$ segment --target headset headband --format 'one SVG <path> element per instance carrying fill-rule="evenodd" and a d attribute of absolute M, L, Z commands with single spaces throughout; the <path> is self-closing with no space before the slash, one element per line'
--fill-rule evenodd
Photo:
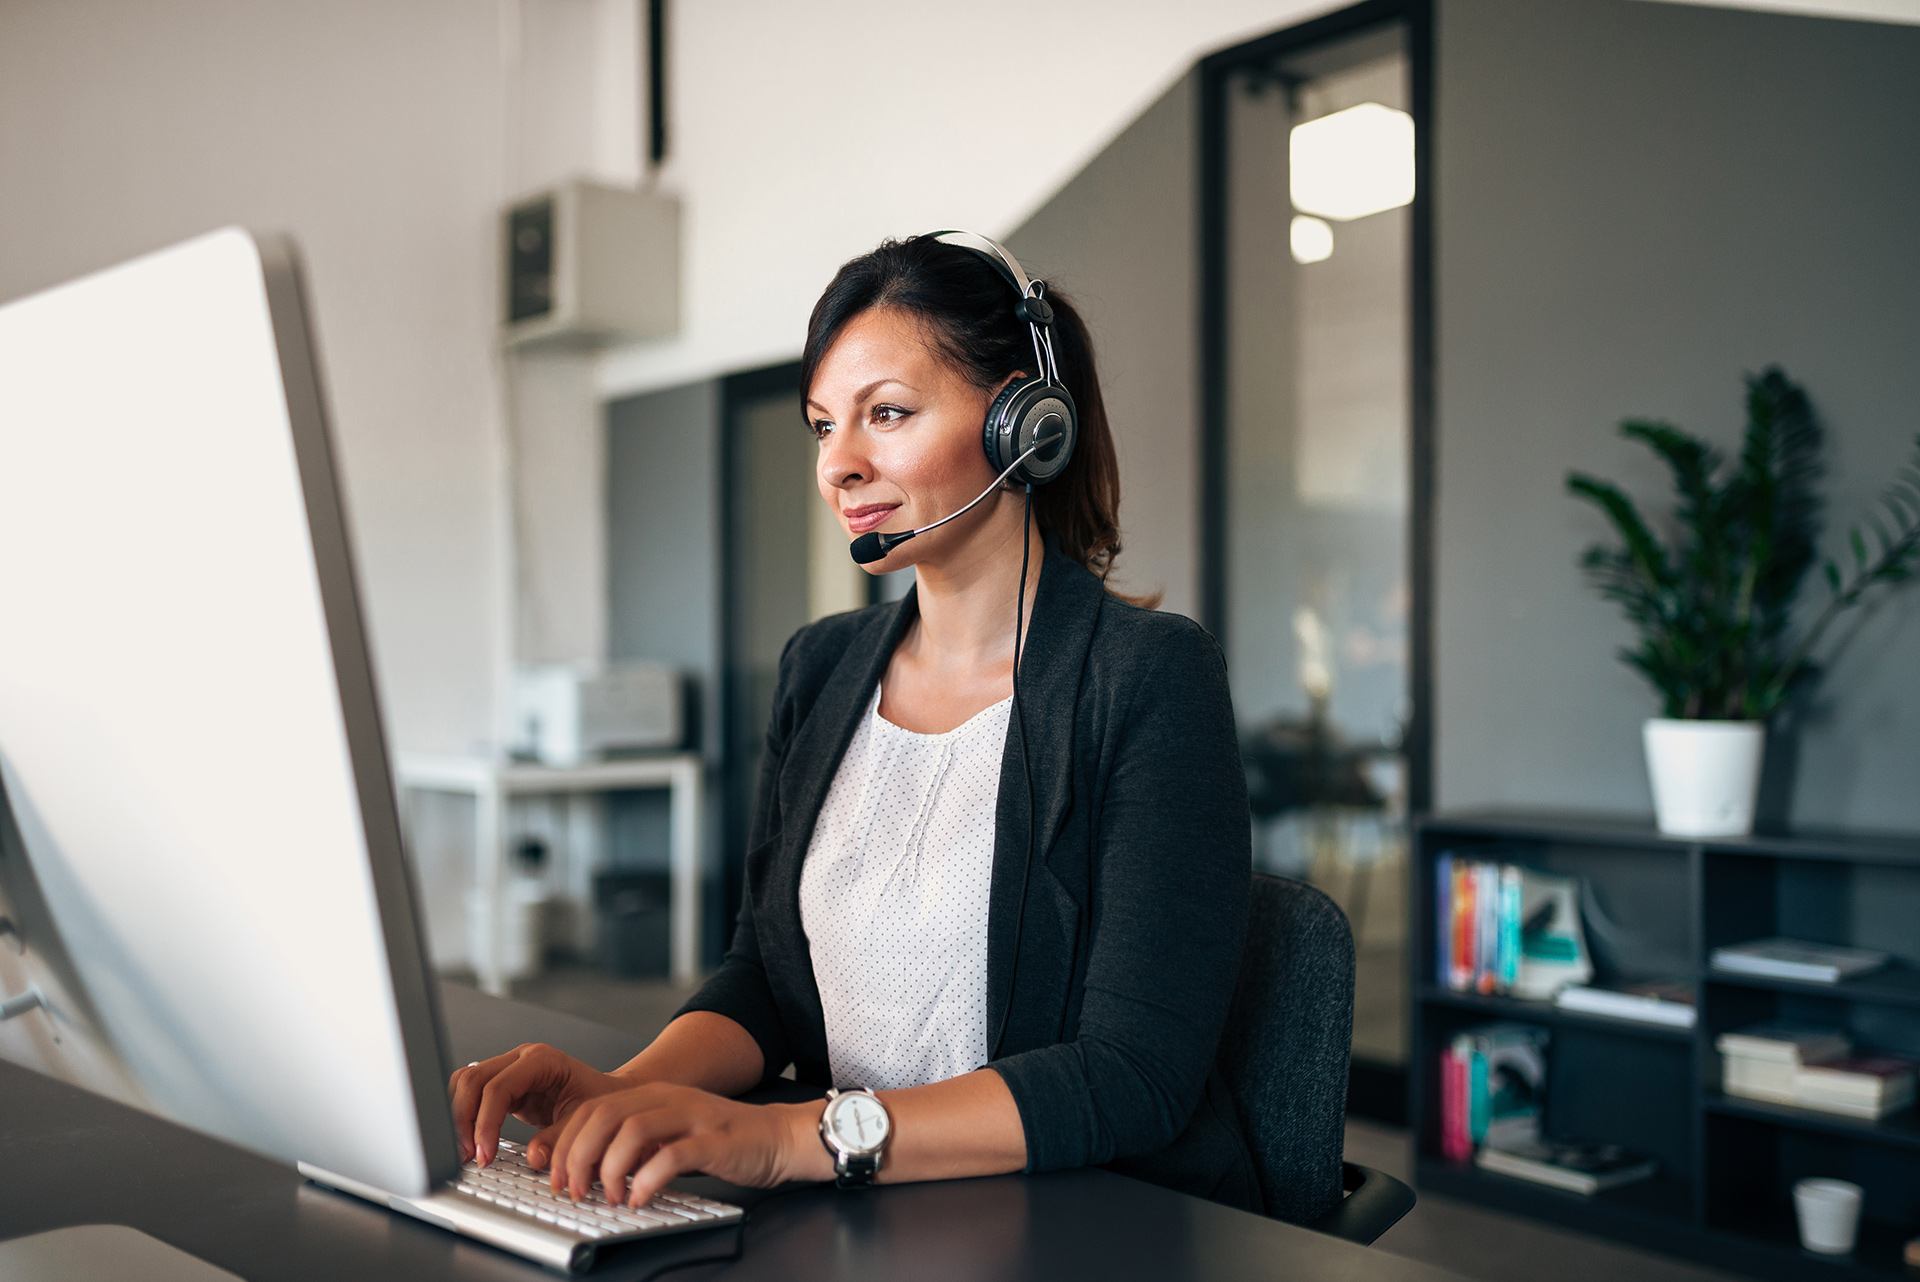
<path fill-rule="evenodd" d="M 958 229 L 948 229 L 926 234 L 937 241 L 970 251 L 982 259 L 1006 280 L 1020 298 L 1015 307 L 1016 316 L 1029 325 L 1039 377 L 1045 384 L 1064 388 L 1057 369 L 1050 332 L 1053 311 L 1044 298 L 1046 281 L 1030 279 L 1015 257 L 1001 243 L 979 233 Z"/>
<path fill-rule="evenodd" d="M 987 260 L 1014 288 L 1021 297 L 1038 296 L 1031 281 L 1017 260 L 1007 249 L 996 241 L 978 233 L 955 229 L 949 229 L 928 234 L 940 242 L 971 250 Z M 1043 292 L 1045 281 L 1036 282 Z"/>

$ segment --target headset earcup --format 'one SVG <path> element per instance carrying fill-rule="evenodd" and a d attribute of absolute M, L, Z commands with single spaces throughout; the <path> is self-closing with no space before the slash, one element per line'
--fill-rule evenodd
<path fill-rule="evenodd" d="M 1019 451 L 1011 449 L 1013 435 L 1009 427 L 1008 408 L 1023 387 L 1036 380 L 1028 379 L 1014 379 L 1003 388 L 991 404 L 984 420 L 982 444 L 986 459 L 996 475 L 1006 470 Z"/>
<path fill-rule="evenodd" d="M 990 407 L 983 425 L 983 446 L 986 458 L 996 474 L 1005 470 L 1037 440 L 1062 432 L 1066 439 L 1035 454 L 1007 477 L 1009 483 L 1042 485 L 1058 476 L 1067 466 L 1077 442 L 1077 412 L 1066 390 L 1036 377 L 1012 381 L 998 395 Z"/>

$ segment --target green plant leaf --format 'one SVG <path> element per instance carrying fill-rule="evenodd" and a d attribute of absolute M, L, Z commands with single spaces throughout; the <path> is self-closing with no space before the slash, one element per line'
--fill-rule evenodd
<path fill-rule="evenodd" d="M 1641 517 L 1632 501 L 1614 485 L 1577 474 L 1570 474 L 1567 480 L 1568 490 L 1598 506 L 1612 523 L 1626 546 L 1627 561 L 1650 587 L 1657 590 L 1671 582 L 1672 572 L 1666 550 Z"/>
<path fill-rule="evenodd" d="M 1817 672 L 1811 655 L 1833 620 L 1876 587 L 1920 578 L 1920 434 L 1913 462 L 1898 471 L 1877 503 L 1848 534 L 1854 568 L 1815 556 L 1820 526 L 1821 428 L 1807 395 L 1776 366 L 1746 379 L 1746 427 L 1739 456 L 1730 468 L 1712 446 L 1667 423 L 1632 419 L 1620 425 L 1622 434 L 1647 446 L 1672 472 L 1678 533 L 1664 542 L 1629 497 L 1612 483 L 1576 473 L 1567 476 L 1568 492 L 1602 510 L 1619 541 L 1591 545 L 1579 556 L 1579 566 L 1600 596 L 1617 604 L 1639 633 L 1639 645 L 1622 650 L 1619 657 L 1654 687 L 1668 716 L 1765 718 L 1785 704 Z M 1830 597 L 1811 625 L 1792 639 L 1792 606 L 1807 573 L 1818 563 Z"/>

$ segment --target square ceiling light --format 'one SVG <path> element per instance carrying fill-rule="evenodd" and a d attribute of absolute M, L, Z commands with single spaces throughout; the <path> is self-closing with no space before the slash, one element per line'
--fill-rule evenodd
<path fill-rule="evenodd" d="M 1296 210 L 1336 221 L 1348 221 L 1409 204 L 1415 193 L 1415 129 L 1410 114 L 1370 101 L 1299 125 L 1290 134 L 1290 196 Z"/>

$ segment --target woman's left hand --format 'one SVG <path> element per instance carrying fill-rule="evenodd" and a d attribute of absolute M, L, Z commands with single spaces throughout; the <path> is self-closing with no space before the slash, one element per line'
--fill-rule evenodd
<path fill-rule="evenodd" d="M 649 1083 L 587 1099 L 560 1121 L 540 1132 L 528 1145 L 528 1161 L 538 1169 L 549 1164 L 552 1190 L 585 1199 L 598 1179 L 608 1200 L 641 1207 L 678 1175 L 698 1171 L 744 1187 L 769 1187 L 789 1180 L 832 1178 L 831 1164 L 816 1131 L 823 1104 L 750 1105 L 679 1084 Z"/>

